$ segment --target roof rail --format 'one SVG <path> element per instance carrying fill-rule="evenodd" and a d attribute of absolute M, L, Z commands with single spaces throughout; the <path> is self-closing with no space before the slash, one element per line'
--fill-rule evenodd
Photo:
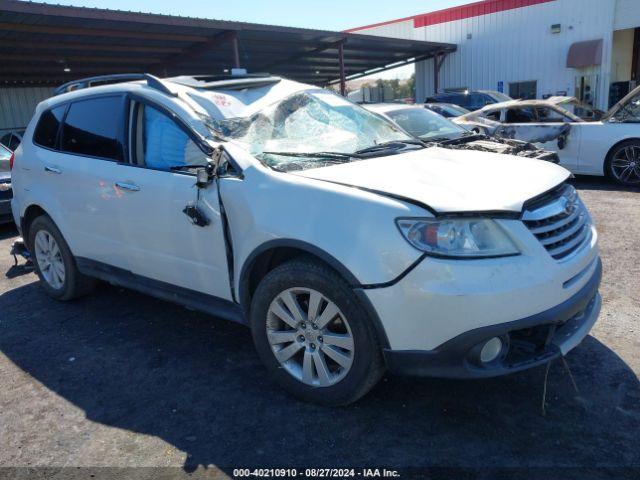
<path fill-rule="evenodd" d="M 146 73 L 135 73 L 131 74 L 119 74 L 96 76 L 79 79 L 66 83 L 55 89 L 54 95 L 58 95 L 77 90 L 88 88 L 95 86 L 142 80 L 146 80 L 148 86 L 171 96 L 175 96 L 175 93 L 159 78 L 153 75 Z"/>

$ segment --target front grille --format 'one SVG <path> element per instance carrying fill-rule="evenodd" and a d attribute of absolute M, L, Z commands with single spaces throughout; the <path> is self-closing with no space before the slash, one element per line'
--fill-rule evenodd
<path fill-rule="evenodd" d="M 3 200 L 8 200 L 12 198 L 12 191 L 9 187 L 9 189 L 1 188 L 6 185 L 10 182 L 4 182 L 0 181 L 0 201 Z"/>
<path fill-rule="evenodd" d="M 591 232 L 589 215 L 575 189 L 571 185 L 566 185 L 542 205 L 538 204 L 525 211 L 522 218 L 525 224 L 555 260 L 561 260 L 568 256 L 579 248 L 590 239 Z"/>

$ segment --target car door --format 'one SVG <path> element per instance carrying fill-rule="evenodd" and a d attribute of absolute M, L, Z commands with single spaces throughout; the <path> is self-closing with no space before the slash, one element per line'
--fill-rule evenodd
<path fill-rule="evenodd" d="M 561 113 L 549 107 L 515 106 L 505 109 L 503 116 L 503 124 L 496 133 L 501 136 L 517 139 L 533 143 L 540 148 L 558 153 L 561 165 L 572 171 L 577 170 L 580 145 L 580 129 L 573 129 L 567 118 L 563 117 Z"/>
<path fill-rule="evenodd" d="M 57 205 L 53 214 L 75 257 L 105 262 L 127 269 L 127 259 L 120 242 L 121 234 L 112 219 L 120 198 L 117 192 L 107 180 L 113 176 L 119 161 L 124 160 L 124 96 L 114 94 L 83 98 L 43 113 L 34 136 L 34 143 L 44 148 L 35 149 L 38 160 L 39 190 L 46 192 Z M 59 118 L 62 126 L 57 134 L 53 127 Z M 42 122 L 44 127 L 51 123 L 51 128 L 40 128 Z"/>
<path fill-rule="evenodd" d="M 204 189 L 196 188 L 195 171 L 172 171 L 172 167 L 206 164 L 207 158 L 194 141 L 187 127 L 176 117 L 159 105 L 151 104 L 142 99 L 131 100 L 129 108 L 129 160 L 117 165 L 117 175 L 112 180 L 121 197 L 115 219 L 129 260 L 129 270 L 136 275 L 229 300 L 231 295 L 227 264 L 227 253 L 216 182 Z M 187 206 L 194 206 L 210 222 L 205 226 L 197 226 L 184 211 Z"/>

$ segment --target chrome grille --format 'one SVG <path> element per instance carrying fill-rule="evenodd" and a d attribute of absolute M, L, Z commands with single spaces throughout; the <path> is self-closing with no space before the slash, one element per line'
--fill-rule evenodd
<path fill-rule="evenodd" d="M 590 239 L 591 232 L 590 225 L 590 219 L 587 211 L 574 188 L 570 185 L 566 185 L 543 203 L 530 207 L 525 210 L 522 218 L 525 224 L 555 260 L 561 260 L 568 256 Z"/>

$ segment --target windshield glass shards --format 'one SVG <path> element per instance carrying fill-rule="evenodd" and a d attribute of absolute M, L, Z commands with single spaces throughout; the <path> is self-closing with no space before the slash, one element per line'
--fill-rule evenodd
<path fill-rule="evenodd" d="M 640 123 L 640 94 L 638 94 L 629 101 L 614 115 L 614 119 L 619 122 L 624 123 Z"/>
<path fill-rule="evenodd" d="M 233 118 L 216 121 L 210 118 L 209 123 L 213 133 L 240 143 L 253 155 L 268 166 L 281 171 L 298 170 L 348 162 L 362 157 L 356 152 L 392 142 L 413 141 L 411 137 L 390 122 L 333 93 L 320 89 L 297 92 L 247 118 Z M 379 156 L 395 153 L 395 149 L 382 147 L 375 152 Z"/>

